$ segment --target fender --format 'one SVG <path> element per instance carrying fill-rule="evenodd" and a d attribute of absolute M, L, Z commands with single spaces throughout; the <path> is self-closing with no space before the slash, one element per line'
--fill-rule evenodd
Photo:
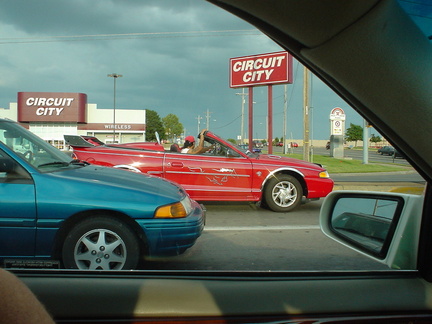
<path fill-rule="evenodd" d="M 301 183 L 303 187 L 305 187 L 304 174 L 298 170 L 297 170 L 293 168 L 279 168 L 270 172 L 267 176 L 262 183 L 260 190 L 262 192 L 268 180 L 276 174 L 279 173 L 285 173 L 289 172 L 290 173 L 294 173 L 298 174 L 301 178 L 302 179 Z"/>

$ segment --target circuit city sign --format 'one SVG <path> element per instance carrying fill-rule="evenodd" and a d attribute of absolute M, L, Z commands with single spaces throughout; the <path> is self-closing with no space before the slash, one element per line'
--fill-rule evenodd
<path fill-rule="evenodd" d="M 292 56 L 285 52 L 275 52 L 277 53 L 272 53 L 249 56 L 233 58 L 230 59 L 230 87 L 233 88 L 285 83 L 292 83 Z"/>
<path fill-rule="evenodd" d="M 63 93 L 41 92 L 18 92 L 18 122 L 33 122 L 37 121 L 44 122 L 73 122 L 82 123 L 86 122 L 86 113 L 87 95 L 82 93 Z"/>

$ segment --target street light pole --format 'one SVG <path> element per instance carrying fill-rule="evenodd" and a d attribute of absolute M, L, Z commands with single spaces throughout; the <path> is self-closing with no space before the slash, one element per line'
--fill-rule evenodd
<path fill-rule="evenodd" d="M 123 76 L 124 75 L 114 73 L 113 74 L 109 74 L 106 76 L 114 78 L 114 88 L 113 93 L 114 91 L 113 98 L 113 145 L 115 142 L 115 132 L 116 122 L 115 118 L 116 100 L 116 79 Z"/>

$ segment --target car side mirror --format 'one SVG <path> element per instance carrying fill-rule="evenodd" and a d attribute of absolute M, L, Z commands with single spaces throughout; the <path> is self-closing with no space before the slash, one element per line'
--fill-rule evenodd
<path fill-rule="evenodd" d="M 423 201 L 424 197 L 420 195 L 398 194 L 400 193 L 334 191 L 325 198 L 320 213 L 320 225 L 324 234 L 342 244 L 352 249 L 392 268 L 403 269 L 415 269 L 417 261 L 417 239 L 419 235 Z"/>
<path fill-rule="evenodd" d="M 0 172 L 5 173 L 9 173 L 15 170 L 15 163 L 12 159 L 3 157 L 1 157 L 0 160 Z"/>

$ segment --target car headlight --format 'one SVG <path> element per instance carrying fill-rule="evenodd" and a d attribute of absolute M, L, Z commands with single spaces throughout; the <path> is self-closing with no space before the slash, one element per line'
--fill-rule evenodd
<path fill-rule="evenodd" d="M 327 171 L 323 171 L 319 173 L 319 177 L 322 178 L 328 178 L 330 177 Z"/>
<path fill-rule="evenodd" d="M 192 204 L 190 199 L 189 196 L 185 196 L 181 201 L 173 204 L 162 206 L 157 209 L 155 213 L 155 218 L 180 218 L 185 217 L 190 214 L 193 208 L 192 209 Z"/>

